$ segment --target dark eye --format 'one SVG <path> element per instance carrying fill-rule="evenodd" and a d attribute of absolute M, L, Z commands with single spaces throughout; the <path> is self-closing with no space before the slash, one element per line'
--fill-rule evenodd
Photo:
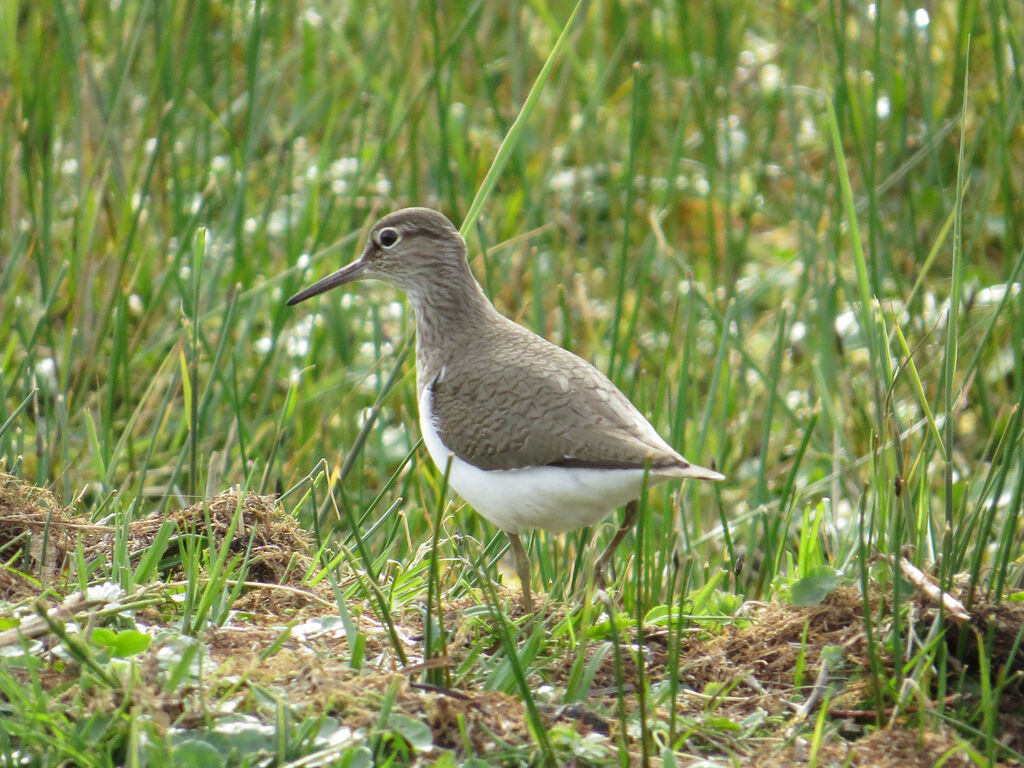
<path fill-rule="evenodd" d="M 389 248 L 397 244 L 400 239 L 400 234 L 398 230 L 392 227 L 388 227 L 381 230 L 378 236 L 378 241 L 381 246 L 385 248 Z"/>

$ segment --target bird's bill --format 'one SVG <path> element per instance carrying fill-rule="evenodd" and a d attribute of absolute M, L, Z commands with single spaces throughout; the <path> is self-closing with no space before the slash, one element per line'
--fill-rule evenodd
<path fill-rule="evenodd" d="M 325 292 L 337 286 L 360 279 L 367 268 L 366 262 L 360 259 L 342 268 L 293 295 L 286 303 L 288 307 Z"/>

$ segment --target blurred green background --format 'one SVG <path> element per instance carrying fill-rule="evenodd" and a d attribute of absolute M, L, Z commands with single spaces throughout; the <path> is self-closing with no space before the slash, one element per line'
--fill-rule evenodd
<path fill-rule="evenodd" d="M 1024 309 L 1020 286 L 1024 137 L 1021 126 L 1024 12 L 1016 2 L 931 3 L 586 3 L 469 238 L 473 270 L 501 311 L 605 369 L 682 453 L 729 476 L 719 488 L 659 487 L 648 499 L 652 597 L 672 558 L 691 557 L 698 583 L 726 563 L 740 593 L 762 598 L 798 548 L 802 517 L 822 512 L 821 559 L 845 569 L 861 554 L 913 545 L 917 562 L 1019 580 Z M 400 561 L 427 541 L 441 479 L 419 451 L 412 366 L 395 363 L 412 338 L 412 312 L 396 289 L 363 283 L 293 309 L 283 299 L 357 255 L 366 227 L 391 209 L 413 204 L 438 207 L 459 225 L 573 7 L 566 2 L 193 2 L 4 3 L 0 103 L 0 460 L 6 471 L 48 488 L 94 520 L 126 519 L 185 505 L 233 485 L 281 493 L 320 468 L 339 481 L 339 504 L 363 516 L 380 492 L 378 515 L 402 499 L 368 543 Z M 540 536 L 535 548 L 543 583 L 555 581 L 564 557 L 578 555 L 586 538 Z M 496 532 L 464 509 L 445 525 L 487 541 Z"/>

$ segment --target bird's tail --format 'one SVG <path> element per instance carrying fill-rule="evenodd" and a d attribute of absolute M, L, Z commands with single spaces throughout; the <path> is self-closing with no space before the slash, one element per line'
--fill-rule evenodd
<path fill-rule="evenodd" d="M 672 476 L 680 478 L 691 478 L 715 481 L 721 481 L 725 479 L 725 475 L 715 470 L 707 468 L 691 463 L 687 463 L 686 467 L 675 467 L 672 471 Z"/>

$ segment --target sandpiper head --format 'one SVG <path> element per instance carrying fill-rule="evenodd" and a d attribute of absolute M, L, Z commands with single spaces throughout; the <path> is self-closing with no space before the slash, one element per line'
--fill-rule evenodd
<path fill-rule="evenodd" d="M 459 272 L 468 272 L 464 240 L 446 216 L 430 208 L 414 207 L 390 213 L 376 223 L 372 229 L 360 258 L 292 296 L 286 304 L 293 305 L 342 284 L 369 277 L 384 280 L 414 295 L 430 282 L 445 278 L 438 276 L 453 269 Z"/>

